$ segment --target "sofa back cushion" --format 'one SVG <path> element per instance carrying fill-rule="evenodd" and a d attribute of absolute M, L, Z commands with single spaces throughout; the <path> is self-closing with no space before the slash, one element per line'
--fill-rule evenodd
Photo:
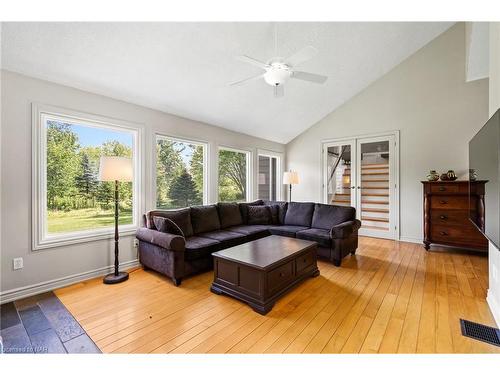
<path fill-rule="evenodd" d="M 314 210 L 314 203 L 304 202 L 289 202 L 285 216 L 284 225 L 294 225 L 298 226 L 311 227 L 312 218 Z"/>
<path fill-rule="evenodd" d="M 312 228 L 325 229 L 330 230 L 334 226 L 342 223 L 348 221 L 354 220 L 356 215 L 356 210 L 352 207 L 332 205 L 322 204 L 315 204 L 314 212 L 312 222 Z"/>
<path fill-rule="evenodd" d="M 283 225 L 284 223 L 286 213 L 288 205 L 288 202 L 284 201 L 264 201 L 265 206 L 266 205 L 273 206 L 278 206 L 278 217 L 277 215 L 278 222 L 272 224 L 278 224 Z"/>
<path fill-rule="evenodd" d="M 193 229 L 192 225 L 190 212 L 190 208 L 183 208 L 185 209 L 169 210 L 155 210 L 149 211 L 146 215 L 146 224 L 147 228 L 159 230 L 155 225 L 153 218 L 156 216 L 163 217 L 167 218 L 173 221 L 183 232 L 185 237 L 193 236 Z"/>
<path fill-rule="evenodd" d="M 165 217 L 159 216 L 153 216 L 153 221 L 157 230 L 161 232 L 184 236 L 184 234 L 177 224 L 171 220 Z"/>
<path fill-rule="evenodd" d="M 191 220 L 194 234 L 203 233 L 218 230 L 222 227 L 219 220 L 219 216 L 215 205 L 207 205 L 205 206 L 195 206 L 191 207 Z"/>
<path fill-rule="evenodd" d="M 265 203 L 261 200 L 257 200 L 252 202 L 239 203 L 239 206 L 241 215 L 243 222 L 243 224 L 248 224 L 248 207 L 251 206 L 257 206 L 262 205 Z"/>
<path fill-rule="evenodd" d="M 217 206 L 221 228 L 227 228 L 233 226 L 242 225 L 243 221 L 238 203 L 218 203 Z"/>
<path fill-rule="evenodd" d="M 272 220 L 271 207 L 264 205 L 257 206 L 248 206 L 248 225 L 264 225 L 271 224 Z"/>

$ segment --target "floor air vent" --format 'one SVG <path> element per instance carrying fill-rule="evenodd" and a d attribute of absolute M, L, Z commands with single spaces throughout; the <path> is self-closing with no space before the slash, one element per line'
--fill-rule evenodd
<path fill-rule="evenodd" d="M 462 319 L 460 319 L 461 328 L 463 336 L 471 338 L 488 343 L 493 345 L 500 346 L 500 330 L 495 328 L 484 325 L 470 321 Z"/>

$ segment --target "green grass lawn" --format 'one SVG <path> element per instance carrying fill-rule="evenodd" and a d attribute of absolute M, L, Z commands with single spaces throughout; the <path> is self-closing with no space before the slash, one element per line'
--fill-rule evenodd
<path fill-rule="evenodd" d="M 114 209 L 108 210 L 102 210 L 94 208 L 90 208 L 88 209 L 84 209 L 72 210 L 68 212 L 49 210 L 48 213 L 48 232 L 51 234 L 78 231 L 106 227 L 114 227 Z M 119 217 L 119 225 L 132 224 L 132 212 L 129 210 L 125 211 L 121 211 Z"/>

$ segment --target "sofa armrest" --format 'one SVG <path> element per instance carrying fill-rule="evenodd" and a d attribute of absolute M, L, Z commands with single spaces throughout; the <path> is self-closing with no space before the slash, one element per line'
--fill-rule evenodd
<path fill-rule="evenodd" d="M 142 227 L 137 230 L 136 234 L 136 238 L 143 241 L 156 245 L 167 250 L 183 252 L 185 249 L 185 238 L 179 235 L 176 235 Z"/>
<path fill-rule="evenodd" d="M 343 239 L 347 238 L 359 229 L 361 225 L 361 221 L 360 221 L 356 219 L 354 220 L 345 222 L 340 224 L 333 227 L 330 232 L 330 236 L 335 239 Z"/>

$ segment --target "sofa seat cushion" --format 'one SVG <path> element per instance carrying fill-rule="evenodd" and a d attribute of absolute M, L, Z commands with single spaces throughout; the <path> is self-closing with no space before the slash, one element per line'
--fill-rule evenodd
<path fill-rule="evenodd" d="M 238 203 L 224 203 L 220 202 L 222 203 L 217 203 L 217 207 L 221 228 L 222 229 L 229 227 L 243 224 L 243 221 Z"/>
<path fill-rule="evenodd" d="M 284 225 L 282 226 L 269 226 L 269 230 L 271 234 L 275 235 L 279 235 L 289 237 L 296 238 L 295 234 L 300 231 L 305 230 L 310 228 L 308 227 L 302 226 Z"/>
<path fill-rule="evenodd" d="M 226 248 L 238 245 L 246 242 L 246 235 L 242 233 L 234 232 L 226 230 L 220 230 L 199 234 L 200 238 L 201 237 L 212 239 L 221 242 L 222 248 Z"/>
<path fill-rule="evenodd" d="M 314 203 L 300 202 L 289 202 L 287 208 L 284 223 L 285 225 L 300 226 L 304 226 L 310 229 L 315 205 Z"/>
<path fill-rule="evenodd" d="M 312 228 L 325 229 L 330 230 L 335 226 L 342 223 L 349 221 L 354 220 L 356 215 L 356 210 L 352 207 L 341 206 L 335 205 L 319 204 L 315 204 L 314 213 L 312 219 Z"/>
<path fill-rule="evenodd" d="M 296 235 L 297 238 L 317 242 L 319 246 L 327 248 L 331 248 L 332 241 L 330 237 L 330 231 L 323 229 L 311 228 L 313 229 L 308 229 L 297 232 Z"/>
<path fill-rule="evenodd" d="M 192 236 L 185 239 L 185 260 L 192 260 L 210 256 L 210 254 L 221 249 L 221 243 L 216 240 L 204 237 Z"/>
<path fill-rule="evenodd" d="M 220 230 L 220 225 L 219 216 L 215 205 L 207 205 L 205 206 L 195 206 L 191 207 L 191 220 L 194 234 L 196 235 L 202 233 Z"/>
<path fill-rule="evenodd" d="M 240 233 L 247 235 L 247 236 L 260 234 L 263 233 L 269 233 L 269 229 L 268 231 L 269 226 L 267 225 L 239 225 L 241 226 L 236 226 L 228 228 L 229 231 Z"/>

